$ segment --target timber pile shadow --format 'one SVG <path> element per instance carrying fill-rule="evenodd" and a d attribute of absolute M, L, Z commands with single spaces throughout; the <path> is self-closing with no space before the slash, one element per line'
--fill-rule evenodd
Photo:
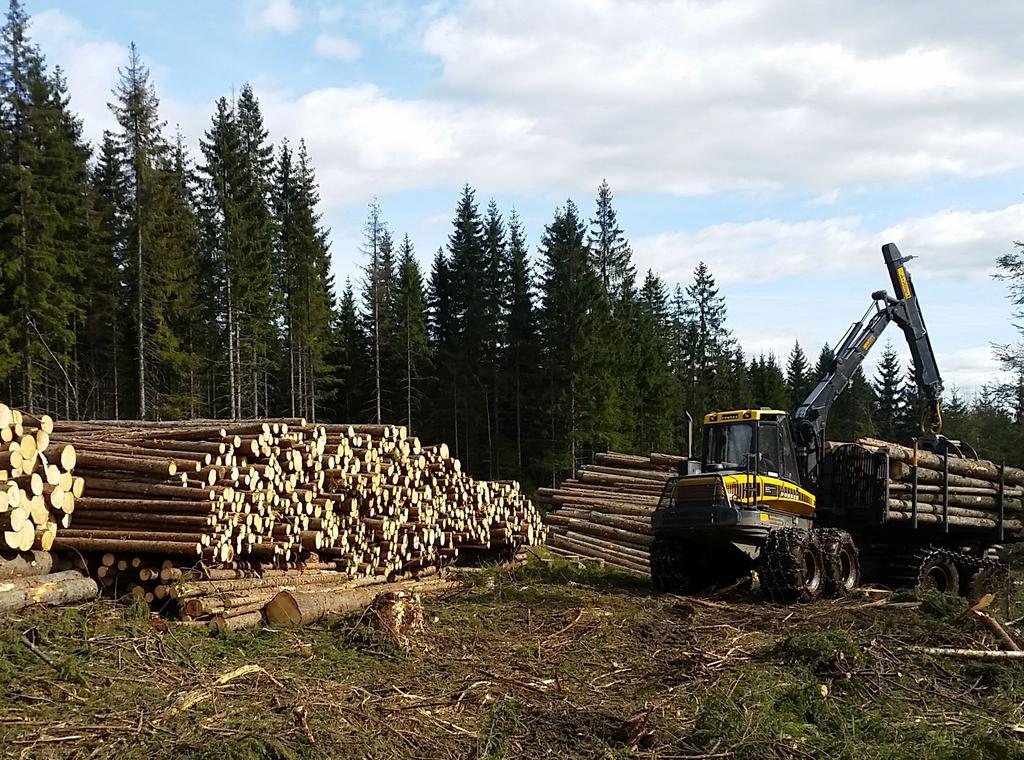
<path fill-rule="evenodd" d="M 58 610 L 34 611 L 0 621 L 0 738 L 6 756 L 33 758 L 453 758 L 813 758 L 1018 758 L 1024 674 L 1019 665 L 932 658 L 909 648 L 918 645 L 995 649 L 995 639 L 982 625 L 960 618 L 966 604 L 958 598 L 926 596 L 919 608 L 884 606 L 862 597 L 795 607 L 744 601 L 653 595 L 641 577 L 544 559 L 520 567 L 464 573 L 462 589 L 423 599 L 425 627 L 413 652 L 403 651 L 364 615 L 323 622 L 300 630 L 210 631 L 175 626 L 102 602 Z M 20 640 L 27 628 L 49 665 Z"/>

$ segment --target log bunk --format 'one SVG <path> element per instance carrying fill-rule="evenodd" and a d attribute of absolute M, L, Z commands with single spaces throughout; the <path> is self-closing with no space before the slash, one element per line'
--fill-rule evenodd
<path fill-rule="evenodd" d="M 514 481 L 480 482 L 466 475 L 444 445 L 424 446 L 400 425 L 310 425 L 300 418 L 234 422 L 203 420 L 166 422 L 134 421 L 33 421 L 10 410 L 8 457 L 19 465 L 7 473 L 11 489 L 0 492 L 0 503 L 16 497 L 19 513 L 8 518 L 9 546 L 21 550 L 51 548 L 97 578 L 108 594 L 127 595 L 188 620 L 204 620 L 225 628 L 252 625 L 262 620 L 262 607 L 282 589 L 337 589 L 430 576 L 457 560 L 510 558 L 520 546 L 542 542 L 545 530 L 539 514 Z M 42 463 L 45 479 L 31 480 L 29 448 Z M 36 452 L 58 452 L 53 466 Z"/>
<path fill-rule="evenodd" d="M 594 464 L 582 466 L 576 477 L 565 481 L 556 488 L 540 488 L 538 500 L 552 505 L 544 518 L 549 530 L 547 545 L 553 553 L 570 557 L 581 557 L 598 560 L 610 567 L 649 576 L 649 548 L 652 540 L 650 518 L 658 503 L 666 482 L 676 471 L 679 464 L 686 461 L 686 457 L 657 453 L 646 456 L 607 452 L 595 454 Z"/>
<path fill-rule="evenodd" d="M 1003 538 L 1021 538 L 1024 534 L 1024 470 L 998 465 L 990 461 L 946 456 L 871 438 L 861 438 L 854 444 L 833 444 L 833 456 L 843 456 L 849 453 L 867 452 L 887 459 L 887 476 L 884 513 L 880 517 L 886 521 L 955 527 L 959 529 L 1000 530 Z"/>

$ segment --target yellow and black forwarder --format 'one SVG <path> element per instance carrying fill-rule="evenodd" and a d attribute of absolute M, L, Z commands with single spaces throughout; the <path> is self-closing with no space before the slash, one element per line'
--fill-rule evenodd
<path fill-rule="evenodd" d="M 989 536 L 963 536 L 948 531 L 907 530 L 886 521 L 887 472 L 880 475 L 871 461 L 835 460 L 826 449 L 825 426 L 829 409 L 890 321 L 901 328 L 912 354 L 915 378 L 926 407 L 918 446 L 946 455 L 963 455 L 957 445 L 940 435 L 942 382 L 907 264 L 895 243 L 881 248 L 896 298 L 881 290 L 872 294 L 872 305 L 839 342 L 831 365 L 792 417 L 783 410 L 747 409 L 709 413 L 704 419 L 701 461 L 687 463 L 688 471 L 670 479 L 652 519 L 654 538 L 650 555 L 652 581 L 656 588 L 684 593 L 725 585 L 756 569 L 763 589 L 776 601 L 809 601 L 821 595 L 839 595 L 855 587 L 861 579 L 861 549 L 906 573 L 909 579 L 944 576 L 954 584 L 959 563 L 961 578 L 988 572 L 983 559 L 992 541 Z M 865 520 L 867 514 L 882 515 L 877 519 Z"/>

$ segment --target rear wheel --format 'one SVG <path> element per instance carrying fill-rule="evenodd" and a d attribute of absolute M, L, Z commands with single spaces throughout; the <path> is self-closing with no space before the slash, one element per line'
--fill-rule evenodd
<path fill-rule="evenodd" d="M 968 567 L 961 566 L 960 571 L 961 584 L 960 593 L 968 599 L 971 604 L 976 603 L 987 594 L 998 594 L 1006 590 L 1006 586 L 1008 579 L 1008 569 L 1006 565 L 997 561 L 982 559 Z"/>
<path fill-rule="evenodd" d="M 761 579 L 765 590 L 772 600 L 785 603 L 814 601 L 821 595 L 824 576 L 824 560 L 822 549 L 813 533 L 799 528 L 771 529 L 762 550 Z"/>
<path fill-rule="evenodd" d="M 928 553 L 923 559 L 918 570 L 917 585 L 919 590 L 934 590 L 948 594 L 958 594 L 960 590 L 960 577 L 955 558 L 948 552 L 941 550 L 935 550 Z"/>
<path fill-rule="evenodd" d="M 847 595 L 860 585 L 861 572 L 859 551 L 852 537 L 846 531 L 835 529 L 823 529 L 816 531 L 822 550 L 824 562 L 823 595 L 827 597 L 842 597 Z"/>

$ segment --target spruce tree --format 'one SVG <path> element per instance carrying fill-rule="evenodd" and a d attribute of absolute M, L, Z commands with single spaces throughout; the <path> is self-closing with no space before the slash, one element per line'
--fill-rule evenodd
<path fill-rule="evenodd" d="M 399 249 L 397 283 L 395 293 L 394 316 L 396 328 L 395 332 L 402 349 L 404 364 L 401 376 L 404 402 L 404 413 L 401 417 L 412 433 L 418 426 L 425 390 L 423 383 L 429 372 L 430 351 L 427 332 L 427 317 L 422 273 L 409 236 L 405 234 Z"/>
<path fill-rule="evenodd" d="M 880 358 L 875 378 L 872 387 L 874 393 L 873 420 L 880 437 L 889 441 L 896 441 L 901 432 L 901 421 L 904 414 L 903 405 L 904 401 L 903 372 L 899 358 L 891 343 L 887 343 Z"/>
<path fill-rule="evenodd" d="M 663 450 L 671 444 L 672 425 L 671 412 L 671 380 L 669 360 L 670 332 L 667 292 L 662 282 L 652 271 L 648 270 L 640 295 L 631 343 L 637 348 L 637 361 L 635 368 L 637 405 L 632 411 L 636 420 L 634 449 L 640 452 Z"/>
<path fill-rule="evenodd" d="M 458 202 L 448 241 L 451 304 L 458 328 L 452 358 L 452 386 L 449 392 L 455 405 L 456 450 L 470 472 L 479 473 L 482 461 L 481 450 L 486 450 L 487 420 L 489 413 L 487 385 L 490 379 L 486 365 L 489 342 L 493 326 L 486 322 L 489 308 L 487 281 L 488 270 L 484 238 L 483 221 L 480 216 L 473 189 L 466 185 Z"/>
<path fill-rule="evenodd" d="M 394 276 L 391 252 L 391 239 L 381 214 L 380 206 L 374 200 L 370 205 L 366 222 L 364 226 L 362 252 L 368 261 L 364 268 L 364 276 L 361 317 L 364 331 L 368 337 L 370 349 L 370 359 L 372 370 L 372 417 L 377 424 L 383 422 L 385 384 L 383 378 L 390 334 L 391 295 L 391 288 Z"/>
<path fill-rule="evenodd" d="M 811 377 L 809 363 L 798 341 L 796 341 L 790 353 L 787 361 L 785 382 L 788 396 L 788 404 L 785 408 L 790 411 L 794 411 L 804 400 L 815 384 L 815 379 Z"/>
<path fill-rule="evenodd" d="M 82 267 L 88 248 L 87 175 L 88 150 L 83 142 L 81 121 L 71 112 L 66 82 L 59 68 L 48 73 L 41 52 L 28 38 L 28 19 L 20 2 L 12 0 L 0 37 L 0 176 L 0 248 L 3 252 L 0 330 L 0 358 L 8 358 L 2 365 L 17 371 L 21 394 L 9 394 L 8 400 L 34 410 L 43 409 L 69 416 L 78 414 L 75 350 L 75 338 L 82 315 Z"/>
<path fill-rule="evenodd" d="M 160 221 L 156 201 L 159 196 L 159 166 L 166 158 L 168 147 L 162 136 L 162 126 L 158 114 L 159 101 L 137 48 L 132 42 L 127 66 L 119 69 L 120 80 L 114 90 L 115 101 L 109 105 L 121 129 L 116 138 L 121 155 L 127 190 L 125 217 L 126 249 L 131 251 L 126 260 L 132 295 L 136 372 L 136 405 L 140 419 L 147 419 L 151 405 L 146 396 L 154 380 L 147 373 L 152 351 L 153 315 L 159 311 L 150 289 L 152 276 L 151 267 L 155 243 L 155 231 Z"/>
<path fill-rule="evenodd" d="M 508 243 L 505 249 L 502 267 L 505 286 L 502 308 L 505 318 L 503 323 L 505 332 L 501 342 L 504 353 L 502 365 L 508 391 L 498 400 L 506 400 L 505 413 L 510 422 L 504 429 L 511 429 L 516 477 L 523 478 L 530 458 L 524 454 L 537 432 L 535 402 L 538 384 L 538 355 L 532 275 L 523 227 L 514 209 L 510 215 L 508 229 Z"/>
<path fill-rule="evenodd" d="M 545 402 L 549 410 L 547 465 L 554 479 L 561 472 L 574 472 L 586 451 L 601 449 L 607 436 L 607 413 L 612 381 L 605 356 L 602 312 L 606 301 L 602 283 L 593 267 L 584 240 L 585 230 L 575 205 L 569 200 L 546 228 L 541 241 L 539 272 L 540 310 L 539 319 L 546 398 Z"/>
<path fill-rule="evenodd" d="M 207 307 L 205 345 L 209 405 L 213 414 L 227 413 L 233 418 L 240 416 L 240 374 L 238 340 L 240 313 L 238 289 L 238 254 L 243 236 L 238 201 L 240 138 L 233 108 L 226 98 L 221 97 L 216 102 L 211 124 L 200 143 L 204 162 L 200 169 L 200 226 L 202 237 L 203 302 Z M 278 256 L 282 259 L 290 255 L 280 250 Z M 222 406 L 225 396 L 227 401 L 226 409 Z"/>
<path fill-rule="evenodd" d="M 254 416 L 265 415 L 269 408 L 269 378 L 274 347 L 277 341 L 278 291 L 275 287 L 275 233 L 271 205 L 271 192 L 274 158 L 259 103 L 250 85 L 246 83 L 241 89 L 235 110 L 238 143 L 237 166 L 233 201 L 236 206 L 238 227 L 237 246 L 230 249 L 231 265 L 228 270 L 235 274 L 233 286 L 238 312 L 236 362 L 240 375 L 238 388 L 240 412 L 244 406 Z"/>
<path fill-rule="evenodd" d="M 617 214 L 612 204 L 613 197 L 607 180 L 603 180 L 598 189 L 595 218 L 591 219 L 588 243 L 594 266 L 610 299 L 614 299 L 618 294 L 622 284 L 631 274 L 635 281 L 635 269 L 632 263 L 632 251 L 623 231 L 618 225 Z"/>
<path fill-rule="evenodd" d="M 83 264 L 83 298 L 88 305 L 78 331 L 77 344 L 79 355 L 81 413 L 87 418 L 118 419 L 120 415 L 121 378 L 125 375 L 123 337 L 125 333 L 125 290 L 122 277 L 125 267 L 121 210 L 125 207 L 125 191 L 119 151 L 110 132 L 105 132 L 91 177 L 89 199 L 89 246 Z"/>

